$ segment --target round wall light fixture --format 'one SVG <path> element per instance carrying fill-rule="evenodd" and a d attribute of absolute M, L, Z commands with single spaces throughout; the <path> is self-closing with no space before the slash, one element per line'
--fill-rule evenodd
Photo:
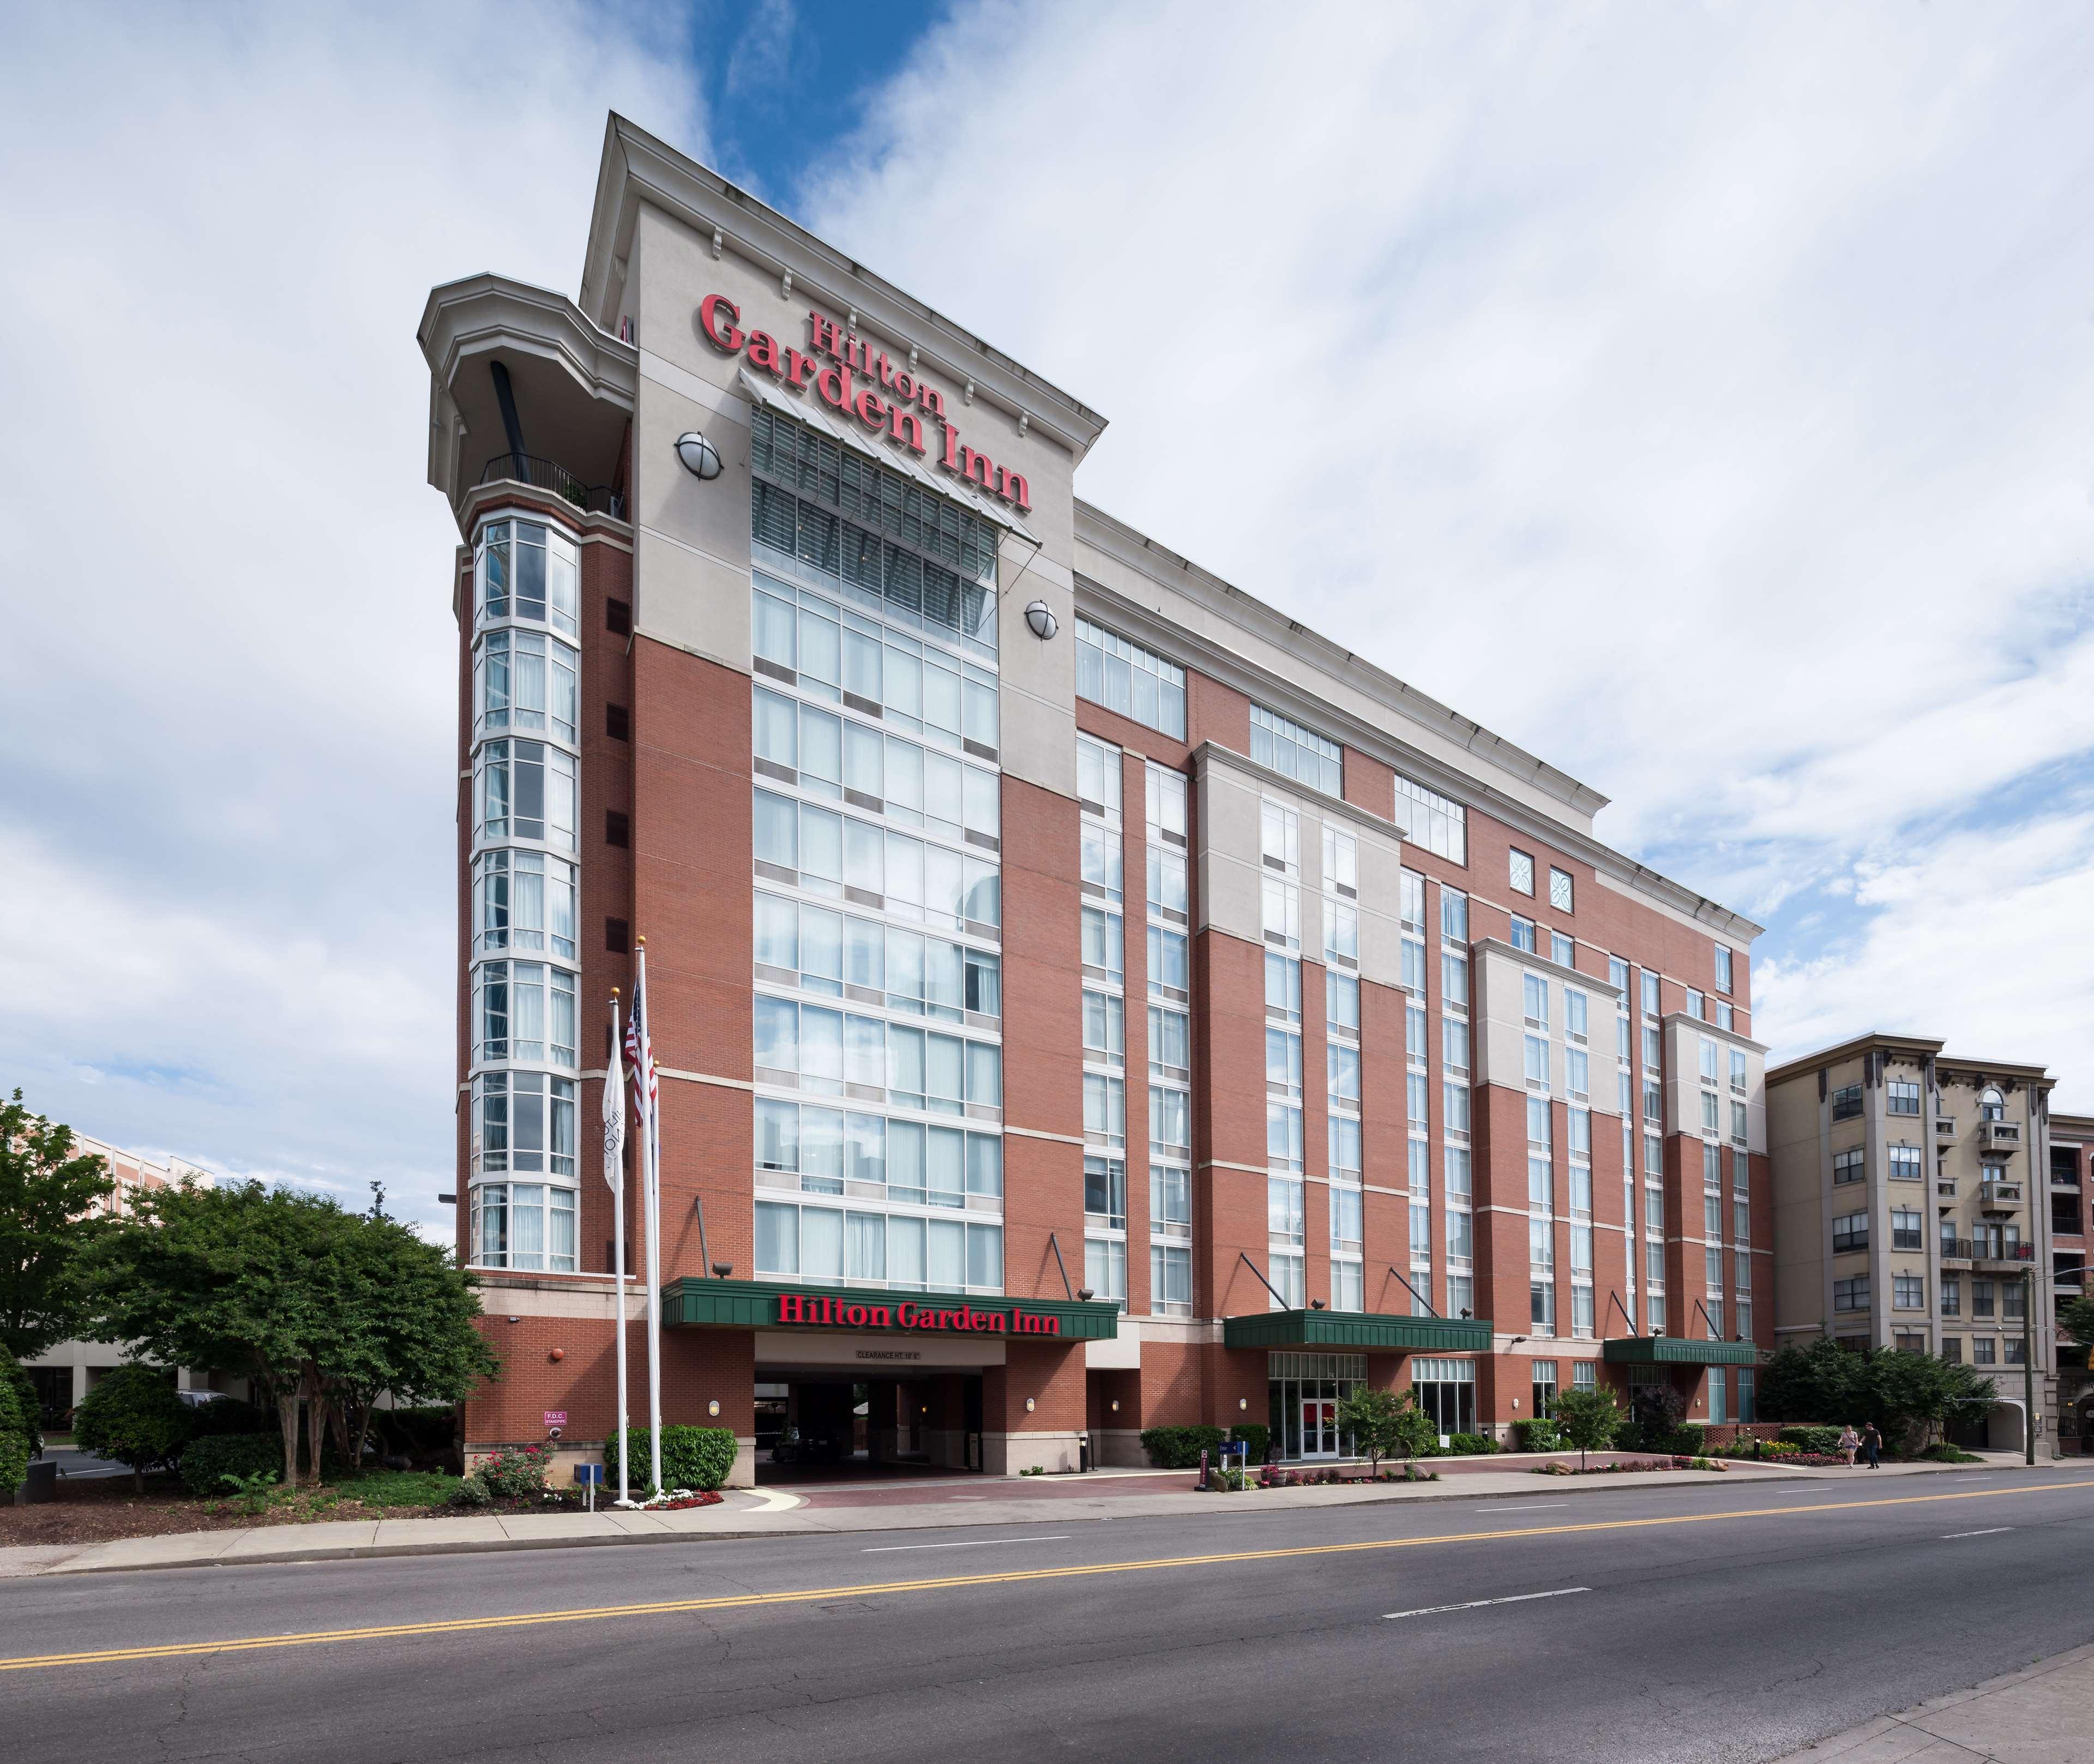
<path fill-rule="evenodd" d="M 708 1401 L 707 1408 L 708 1416 L 717 1417 L 721 1410 L 719 1399 L 712 1399 Z"/>
<path fill-rule="evenodd" d="M 1036 1400 L 1032 1397 L 1029 1397 L 1025 1399 L 1025 1408 L 1029 1414 L 1036 1410 Z"/>
<path fill-rule="evenodd" d="M 1055 636 L 1058 625 L 1055 615 L 1044 599 L 1036 599 L 1028 604 L 1025 610 L 1025 616 L 1029 627 L 1040 641 L 1049 641 Z"/>
<path fill-rule="evenodd" d="M 1248 1398 L 1239 1397 L 1239 1411 L 1248 1410 Z"/>
<path fill-rule="evenodd" d="M 675 445 L 677 455 L 685 468 L 702 481 L 709 481 L 718 477 L 723 470 L 723 462 L 716 447 L 703 435 L 697 432 L 688 432 L 679 437 Z"/>

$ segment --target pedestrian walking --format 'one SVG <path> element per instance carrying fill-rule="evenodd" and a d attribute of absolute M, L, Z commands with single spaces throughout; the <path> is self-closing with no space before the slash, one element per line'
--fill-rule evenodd
<path fill-rule="evenodd" d="M 1854 1467 L 1856 1453 L 1861 1444 L 1860 1436 L 1848 1424 L 1843 1429 L 1837 1443 L 1837 1449 L 1846 1467 Z"/>
<path fill-rule="evenodd" d="M 1880 1458 L 1881 1436 L 1875 1424 L 1871 1423 L 1866 1424 L 1862 1436 L 1862 1448 L 1866 1460 L 1866 1467 L 1874 1468 L 1879 1467 Z"/>

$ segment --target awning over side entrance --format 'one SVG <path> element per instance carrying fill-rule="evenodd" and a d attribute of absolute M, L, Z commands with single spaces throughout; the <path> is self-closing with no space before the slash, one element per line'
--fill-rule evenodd
<path fill-rule="evenodd" d="M 1607 1339 L 1603 1344 L 1603 1358 L 1609 1363 L 1653 1365 L 1752 1366 L 1757 1364 L 1759 1350 L 1755 1344 L 1747 1341 L 1731 1342 L 1657 1336 Z"/>
<path fill-rule="evenodd" d="M 1113 1303 L 1028 1297 L 969 1299 L 945 1294 L 905 1293 L 858 1287 L 684 1277 L 663 1289 L 663 1314 L 665 1326 L 775 1330 L 801 1327 L 830 1331 L 849 1329 L 907 1334 L 988 1335 L 1031 1340 L 1088 1340 L 1116 1339 L 1119 1310 Z"/>
<path fill-rule="evenodd" d="M 1300 1347 L 1463 1354 L 1490 1353 L 1493 1327 L 1488 1319 L 1449 1319 L 1400 1314 L 1297 1310 L 1252 1314 L 1224 1319 L 1224 1345 L 1230 1349 L 1282 1349 Z"/>

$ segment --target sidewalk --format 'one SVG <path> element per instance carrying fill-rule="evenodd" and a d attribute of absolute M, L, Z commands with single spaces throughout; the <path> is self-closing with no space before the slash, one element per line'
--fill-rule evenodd
<path fill-rule="evenodd" d="M 1963 1691 L 1928 1701 L 1901 1714 L 1881 1717 L 1790 1755 L 1787 1764 L 2060 1764 L 2094 1757 L 2094 1727 L 2090 1727 L 2089 1710 L 2094 1708 L 2094 1647 L 2086 1645 Z"/>
<path fill-rule="evenodd" d="M 32 1545 L 0 1549 L 0 1579 L 91 1572 L 699 1540 L 815 1533 L 1019 1525 L 1409 1501 L 1524 1499 L 1537 1504 L 1602 1492 L 1819 1480 L 1845 1481 L 1994 1471 L 2019 1460 L 1994 1453 L 1982 1465 L 1887 1464 L 1879 1471 L 1735 1466 L 1727 1472 L 1675 1471 L 1616 1476 L 1539 1478 L 1527 1468 L 1470 1468 L 1501 1460 L 1438 1460 L 1439 1483 L 1338 1484 L 1206 1495 L 1183 1486 L 1185 1472 L 1096 1472 L 1088 1476 L 888 1484 L 837 1484 L 785 1489 L 730 1490 L 722 1505 L 667 1513 L 608 1511 L 325 1523 L 166 1535 L 82 1545 Z M 1158 1479 L 1178 1484 L 1154 1492 Z"/>

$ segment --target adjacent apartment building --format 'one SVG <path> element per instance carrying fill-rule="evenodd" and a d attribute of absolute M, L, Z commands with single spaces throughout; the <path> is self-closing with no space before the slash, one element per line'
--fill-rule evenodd
<path fill-rule="evenodd" d="M 1775 1205 L 1775 1345 L 1786 1346 L 1823 1333 L 1855 1346 L 1917 1349 L 1965 1361 L 1991 1375 L 1997 1397 L 1989 1417 L 1959 1443 L 2022 1450 L 2026 1366 L 2034 1366 L 2039 1443 L 2057 1398 L 2053 1282 L 2052 1127 L 2047 1104 L 2053 1082 L 2043 1067 L 1948 1056 L 1940 1040 L 1875 1033 L 1778 1067 L 1766 1075 Z M 2076 1161 L 2072 1244 L 2079 1245 Z"/>
<path fill-rule="evenodd" d="M 848 1443 L 856 1410 L 869 1453 L 1001 1472 L 1139 1461 L 1145 1427 L 1262 1422 L 1290 1459 L 1338 1453 L 1337 1400 L 1362 1382 L 1415 1388 L 1445 1432 L 1505 1432 L 1571 1385 L 1671 1384 L 1698 1419 L 1747 1419 L 1775 1302 L 1762 1045 L 1753 1037 L 1751 922 L 1610 849 L 1593 833 L 1598 793 L 1080 498 L 1076 474 L 1106 422 L 1096 411 L 703 167 L 615 116 L 609 123 L 577 299 L 488 274 L 434 289 L 419 335 L 432 376 L 428 475 L 457 519 L 458 1251 L 481 1275 L 505 1378 L 467 1406 L 468 1450 L 563 1432 L 582 1451 L 613 1426 L 611 1183 L 638 1216 L 633 1154 L 606 1171 L 597 1131 L 612 989 L 628 998 L 644 936 L 663 1116 L 663 1261 L 667 1419 L 733 1427 L 746 1481 L 780 1429 Z"/>

